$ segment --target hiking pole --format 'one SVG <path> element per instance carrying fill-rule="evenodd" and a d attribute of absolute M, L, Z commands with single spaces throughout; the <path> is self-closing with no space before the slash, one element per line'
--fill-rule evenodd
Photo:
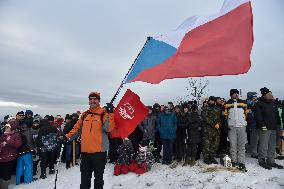
<path fill-rule="evenodd" d="M 61 156 L 62 156 L 62 152 L 63 152 L 64 145 L 61 144 L 61 148 L 59 157 L 57 158 L 56 171 L 55 180 L 55 184 L 54 189 L 56 189 L 57 180 L 58 172 L 59 161 Z"/>
<path fill-rule="evenodd" d="M 113 103 L 117 96 L 120 92 L 122 88 L 125 83 L 126 80 L 128 76 L 135 64 L 138 58 L 146 45 L 151 38 L 152 37 L 147 37 L 147 40 L 139 53 L 135 59 L 133 63 L 125 76 L 116 92 L 112 99 L 111 98 L 110 104 L 114 104 Z"/>

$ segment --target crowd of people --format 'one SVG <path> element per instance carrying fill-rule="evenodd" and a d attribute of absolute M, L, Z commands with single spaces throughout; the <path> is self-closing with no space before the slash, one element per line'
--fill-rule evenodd
<path fill-rule="evenodd" d="M 265 169 L 271 170 L 273 168 L 283 169 L 283 167 L 275 162 L 277 155 L 281 155 L 281 144 L 284 119 L 284 102 L 274 98 L 270 90 L 265 87 L 260 89 L 261 96 L 252 95 L 245 100 L 239 99 L 239 90 L 231 89 L 229 93 L 230 97 L 227 101 L 223 98 L 211 96 L 200 105 L 195 101 L 183 102 L 175 106 L 172 102 L 162 105 L 156 103 L 152 106 L 148 106 L 148 115 L 125 140 L 120 138 L 119 129 L 115 124 L 113 118 L 113 106 L 100 107 L 100 94 L 95 92 L 88 94 L 90 109 L 82 114 L 79 112 L 68 114 L 63 118 L 59 115 L 55 116 L 49 115 L 42 117 L 29 110 L 17 112 L 16 117 L 5 116 L 0 129 L 0 188 L 6 189 L 13 173 L 17 184 L 23 183 L 27 184 L 37 180 L 37 172 L 41 180 L 47 178 L 47 168 L 50 174 L 55 174 L 55 164 L 60 161 L 65 163 L 67 169 L 80 163 L 81 169 L 81 183 L 80 188 L 90 188 L 90 182 L 93 171 L 95 175 L 95 188 L 103 188 L 104 182 L 102 177 L 106 162 L 118 165 L 122 162 L 129 161 L 121 158 L 124 152 L 131 152 L 131 159 L 138 159 L 142 157 L 139 153 L 139 148 L 146 146 L 151 147 L 151 166 L 154 162 L 172 166 L 179 163 L 183 166 L 194 166 L 199 159 L 206 164 L 218 164 L 225 155 L 230 155 L 232 166 L 242 171 L 246 172 L 246 153 L 257 160 L 259 165 Z M 132 150 L 121 150 L 129 142 Z"/>

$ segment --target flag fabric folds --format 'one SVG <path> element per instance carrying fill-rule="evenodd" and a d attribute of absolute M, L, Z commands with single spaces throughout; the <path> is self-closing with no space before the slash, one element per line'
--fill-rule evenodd
<path fill-rule="evenodd" d="M 125 83 L 140 81 L 157 84 L 166 79 L 209 76 L 232 75 L 246 73 L 249 69 L 251 65 L 250 59 L 250 55 L 253 43 L 253 18 L 250 0 L 225 0 L 221 9 L 217 14 L 206 16 L 194 16 L 189 18 L 184 22 L 175 30 L 166 34 L 149 38 L 136 60 L 135 64 L 126 78 Z"/>
<path fill-rule="evenodd" d="M 140 97 L 129 89 L 128 88 L 126 92 L 115 109 L 114 114 L 114 116 L 115 122 L 118 128 L 121 138 L 126 138 L 130 134 L 133 132 L 137 125 L 143 121 L 147 115 L 148 114 L 148 110 L 146 106 L 140 101 Z"/>

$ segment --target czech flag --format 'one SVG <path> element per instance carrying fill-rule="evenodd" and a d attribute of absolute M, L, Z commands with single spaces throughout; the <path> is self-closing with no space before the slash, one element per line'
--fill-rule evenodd
<path fill-rule="evenodd" d="M 247 73 L 251 65 L 250 56 L 253 43 L 253 18 L 250 0 L 225 0 L 221 10 L 217 14 L 206 16 L 194 16 L 189 18 L 175 30 L 166 34 L 155 37 L 149 37 L 146 43 L 137 58 L 132 68 L 124 81 L 126 83 L 140 81 L 157 84 L 166 79 L 209 76 L 232 75 Z"/>

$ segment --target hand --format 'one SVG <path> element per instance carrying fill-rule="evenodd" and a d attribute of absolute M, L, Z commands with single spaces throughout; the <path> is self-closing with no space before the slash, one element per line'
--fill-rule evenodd
<path fill-rule="evenodd" d="M 3 147 L 8 143 L 4 141 L 2 144 L 2 148 Z"/>
<path fill-rule="evenodd" d="M 218 122 L 214 127 L 214 128 L 219 129 L 220 128 L 220 124 Z"/>
<path fill-rule="evenodd" d="M 113 113 L 114 111 L 114 107 L 112 103 L 106 103 L 107 107 L 106 105 L 106 111 L 109 113 Z"/>
<path fill-rule="evenodd" d="M 6 140 L 9 141 L 11 138 L 11 136 L 7 136 Z"/>
<path fill-rule="evenodd" d="M 259 129 L 262 131 L 267 131 L 267 127 L 265 126 L 263 126 Z"/>

